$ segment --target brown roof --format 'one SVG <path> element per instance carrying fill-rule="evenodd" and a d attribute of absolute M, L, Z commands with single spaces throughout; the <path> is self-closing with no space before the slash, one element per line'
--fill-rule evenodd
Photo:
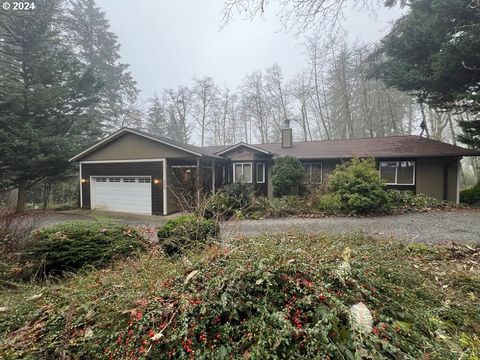
<path fill-rule="evenodd" d="M 366 138 L 339 140 L 330 140 L 299 142 L 294 142 L 291 148 L 282 148 L 281 143 L 261 144 L 255 144 L 254 146 L 273 153 L 273 157 L 277 157 L 290 155 L 301 159 L 326 158 L 342 158 L 363 157 L 388 158 L 423 157 L 436 156 L 480 156 L 480 152 L 463 148 L 439 141 L 412 135 L 410 136 L 399 136 L 372 138 Z M 211 146 L 202 148 L 203 153 L 215 154 L 231 146 Z"/>

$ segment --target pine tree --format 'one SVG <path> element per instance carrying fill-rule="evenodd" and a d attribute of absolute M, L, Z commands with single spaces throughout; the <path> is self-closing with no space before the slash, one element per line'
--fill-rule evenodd
<path fill-rule="evenodd" d="M 60 33 L 62 12 L 59 0 L 36 0 L 35 17 L 25 13 L 12 16 L 0 13 L 0 36 L 1 40 L 0 57 L 0 189 L 18 188 L 17 212 L 24 212 L 26 193 L 29 188 L 42 179 L 65 172 L 71 165 L 67 159 L 98 135 L 96 122 L 86 111 L 96 101 L 95 92 L 99 90 L 92 73 L 76 57 L 64 39 L 65 35 Z"/>
<path fill-rule="evenodd" d="M 136 121 L 131 116 L 137 112 L 132 110 L 139 92 L 129 70 L 129 66 L 120 61 L 120 45 L 115 34 L 110 31 L 110 26 L 105 14 L 96 4 L 94 0 L 73 0 L 68 8 L 67 26 L 71 36 L 71 40 L 78 51 L 83 62 L 92 68 L 95 76 L 101 80 L 102 86 L 99 103 L 91 107 L 90 111 L 101 121 L 105 131 L 110 132 L 124 125 L 130 125 Z"/>

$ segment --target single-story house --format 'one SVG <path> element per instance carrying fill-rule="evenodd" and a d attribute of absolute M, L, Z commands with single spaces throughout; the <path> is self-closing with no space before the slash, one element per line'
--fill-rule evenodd
<path fill-rule="evenodd" d="M 253 184 L 257 192 L 266 195 L 273 195 L 271 172 L 274 159 L 288 155 L 296 157 L 304 164 L 307 183 L 323 183 L 328 175 L 340 162 L 356 157 L 372 157 L 377 162 L 380 176 L 385 179 L 389 187 L 421 193 L 439 199 L 459 202 L 460 159 L 464 156 L 478 156 L 480 153 L 439 141 L 417 136 L 404 136 L 299 142 L 293 142 L 292 129 L 283 129 L 281 143 L 257 144 L 253 145 L 241 142 L 234 145 L 199 147 L 179 142 L 133 129 L 123 128 L 70 159 L 79 163 L 80 197 L 81 208 L 98 209 L 145 214 L 164 215 L 181 210 L 175 191 L 199 191 L 198 189 L 214 192 L 224 184 L 241 180 Z"/>

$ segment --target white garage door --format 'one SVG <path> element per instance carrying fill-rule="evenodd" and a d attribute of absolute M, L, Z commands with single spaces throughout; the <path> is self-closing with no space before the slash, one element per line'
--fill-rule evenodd
<path fill-rule="evenodd" d="M 151 181 L 150 177 L 92 177 L 91 186 L 91 208 L 95 209 L 134 213 L 145 214 L 151 214 Z"/>

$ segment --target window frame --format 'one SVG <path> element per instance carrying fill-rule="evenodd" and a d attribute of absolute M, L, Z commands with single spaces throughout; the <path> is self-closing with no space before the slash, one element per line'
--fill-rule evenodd
<path fill-rule="evenodd" d="M 243 182 L 245 183 L 249 183 L 249 184 L 253 183 L 253 166 L 252 162 L 234 162 L 233 165 L 233 182 L 237 182 L 236 175 L 236 167 L 237 165 L 241 165 L 241 170 L 242 168 L 241 174 L 242 178 L 244 178 Z M 245 165 L 249 165 L 251 169 L 251 172 L 250 181 L 245 181 L 244 174 L 244 167 Z"/>
<path fill-rule="evenodd" d="M 382 163 L 395 163 L 395 181 L 394 183 L 386 182 L 386 185 L 393 186 L 415 186 L 416 184 L 416 161 L 414 160 L 385 160 L 383 161 L 379 161 L 378 164 L 379 177 L 382 179 L 381 166 Z M 398 183 L 398 164 L 402 162 L 406 162 L 413 163 L 412 183 Z"/>
<path fill-rule="evenodd" d="M 309 168 L 308 176 L 308 180 L 304 181 L 308 184 L 322 184 L 323 182 L 323 162 L 309 162 L 305 163 L 302 163 L 303 167 L 308 166 Z M 312 165 L 320 165 L 320 181 L 312 181 Z"/>
<path fill-rule="evenodd" d="M 257 162 L 256 165 L 255 171 L 256 169 L 255 177 L 256 183 L 260 183 L 261 184 L 265 183 L 265 163 L 261 162 Z M 262 172 L 261 170 L 262 176 L 262 181 L 258 181 L 258 174 L 260 173 L 258 169 L 259 165 L 263 166 L 262 167 Z"/>

